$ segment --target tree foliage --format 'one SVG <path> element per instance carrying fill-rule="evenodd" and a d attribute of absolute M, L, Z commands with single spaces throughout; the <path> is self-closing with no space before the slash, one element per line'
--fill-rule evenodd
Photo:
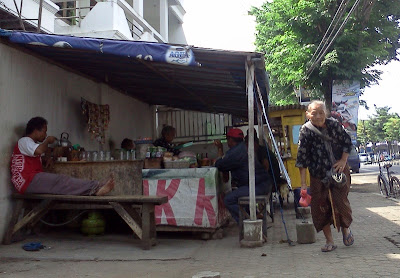
<path fill-rule="evenodd" d="M 368 142 L 396 141 L 400 141 L 400 116 L 396 113 L 390 113 L 389 111 L 391 108 L 387 106 L 383 107 L 375 107 L 377 113 L 370 117 L 369 116 L 369 120 L 359 121 L 357 131 L 357 138 L 360 143 L 365 144 Z"/>
<path fill-rule="evenodd" d="M 399 0 L 362 0 L 342 31 L 329 48 L 327 53 L 309 77 L 305 79 L 309 62 L 322 39 L 342 0 L 275 0 L 264 3 L 261 8 L 252 8 L 250 13 L 256 16 L 256 44 L 258 51 L 265 52 L 266 68 L 271 77 L 271 100 L 275 103 L 294 103 L 296 99 L 293 87 L 305 86 L 316 95 L 324 96 L 329 107 L 331 105 L 332 80 L 360 80 L 362 87 L 378 82 L 381 72 L 371 69 L 374 65 L 387 63 L 396 58 L 396 52 L 400 45 L 399 40 L 400 7 Z M 346 15 L 356 0 L 348 0 Z"/>
<path fill-rule="evenodd" d="M 397 115 L 397 117 L 393 117 L 389 118 L 387 122 L 385 123 L 383 128 L 386 135 L 387 140 L 392 141 L 396 140 L 397 141 L 399 140 L 400 136 L 400 119 Z"/>

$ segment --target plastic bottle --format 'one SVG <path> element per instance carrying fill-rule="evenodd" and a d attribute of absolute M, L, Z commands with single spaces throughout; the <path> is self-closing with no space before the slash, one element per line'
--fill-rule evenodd
<path fill-rule="evenodd" d="M 151 158 L 151 154 L 150 147 L 148 147 L 146 153 L 146 158 Z"/>

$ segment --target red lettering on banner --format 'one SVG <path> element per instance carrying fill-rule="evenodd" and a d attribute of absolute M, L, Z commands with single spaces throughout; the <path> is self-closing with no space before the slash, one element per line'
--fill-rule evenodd
<path fill-rule="evenodd" d="M 143 180 L 143 195 L 148 196 L 149 196 L 149 181 L 147 180 Z"/>
<path fill-rule="evenodd" d="M 168 196 L 168 202 L 164 204 L 155 207 L 155 210 L 156 224 L 161 224 L 162 211 L 164 210 L 166 217 L 167 223 L 170 225 L 177 225 L 175 217 L 171 206 L 169 202 L 169 200 L 173 198 L 177 191 L 179 187 L 181 179 L 172 179 L 167 189 L 166 186 L 166 180 L 158 180 L 156 196 Z"/>
<path fill-rule="evenodd" d="M 205 208 L 208 218 L 209 222 L 212 227 L 216 226 L 216 215 L 213 207 L 210 200 L 214 198 L 216 196 L 205 196 L 205 180 L 204 178 L 200 178 L 199 182 L 199 186 L 196 204 L 195 216 L 194 223 L 198 225 L 202 225 L 203 219 L 203 212 Z"/>

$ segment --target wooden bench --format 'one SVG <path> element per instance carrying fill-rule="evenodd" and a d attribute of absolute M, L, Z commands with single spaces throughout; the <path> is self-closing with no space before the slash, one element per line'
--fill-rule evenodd
<path fill-rule="evenodd" d="M 143 249 L 148 249 L 157 244 L 156 239 L 155 212 L 155 206 L 160 205 L 169 201 L 167 196 L 160 197 L 156 196 L 130 195 L 122 196 L 86 196 L 64 195 L 40 194 L 23 194 L 13 193 L 12 198 L 16 200 L 16 205 L 11 218 L 10 224 L 5 234 L 3 244 L 10 244 L 14 235 L 22 228 L 28 225 L 33 226 L 51 209 L 69 209 L 114 209 L 129 226 L 141 241 Z M 141 216 L 132 206 L 141 206 Z M 23 214 L 26 215 L 20 219 L 24 209 L 32 208 L 29 212 Z"/>

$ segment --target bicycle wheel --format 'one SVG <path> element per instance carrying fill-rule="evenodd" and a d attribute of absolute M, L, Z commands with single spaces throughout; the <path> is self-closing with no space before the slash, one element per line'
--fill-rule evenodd
<path fill-rule="evenodd" d="M 381 194 L 384 195 L 389 196 L 388 184 L 386 182 L 382 177 L 382 176 L 379 175 L 378 178 L 378 183 L 380 191 Z"/>
<path fill-rule="evenodd" d="M 400 180 L 398 178 L 394 176 L 395 177 L 391 177 L 391 183 L 392 185 L 391 192 L 394 198 L 397 198 L 400 194 Z"/>

